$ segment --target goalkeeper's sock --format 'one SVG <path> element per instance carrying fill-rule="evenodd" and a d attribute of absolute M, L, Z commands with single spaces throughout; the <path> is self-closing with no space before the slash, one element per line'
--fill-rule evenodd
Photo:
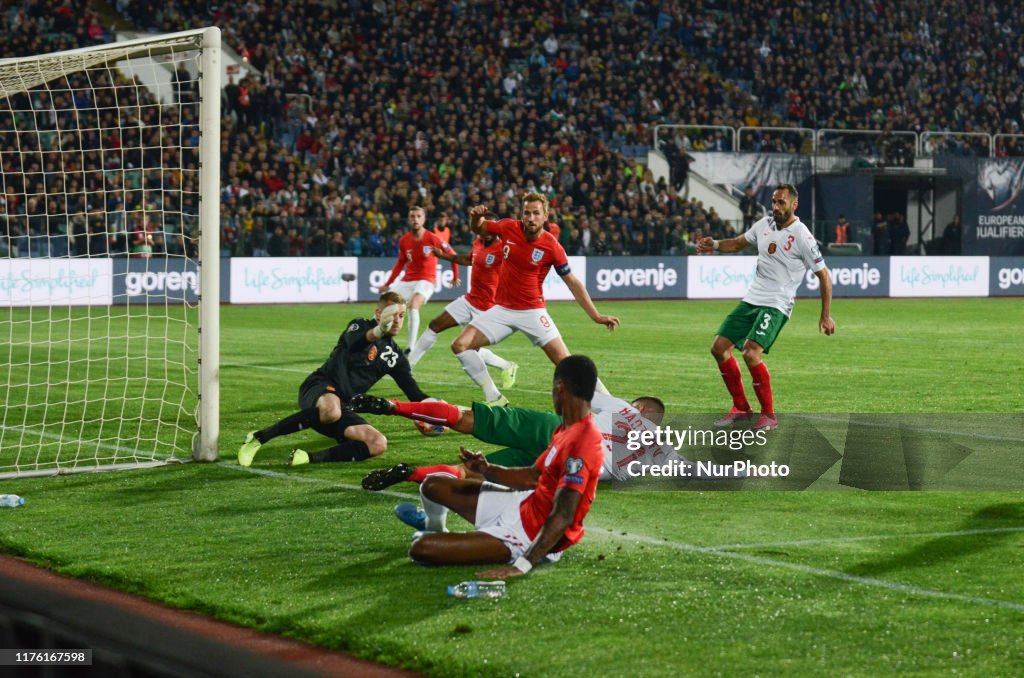
<path fill-rule="evenodd" d="M 426 497 L 423 491 L 422 483 L 420 487 L 421 502 L 426 518 L 425 530 L 435 532 L 447 532 L 446 525 L 446 519 L 448 511 L 447 507 Z"/>
<path fill-rule="evenodd" d="M 481 348 L 477 350 L 486 365 L 495 367 L 501 370 L 507 370 L 511 368 L 512 363 L 494 353 L 486 348 Z"/>
<path fill-rule="evenodd" d="M 308 453 L 310 463 L 341 462 L 346 462 L 359 461 L 367 459 L 371 456 L 369 449 L 365 442 L 354 440 L 349 440 L 327 449 L 316 452 Z"/>
<path fill-rule="evenodd" d="M 415 367 L 418 362 L 429 349 L 437 342 L 438 334 L 432 330 L 428 328 L 416 342 L 411 351 L 408 357 L 411 366 Z"/>
<path fill-rule="evenodd" d="M 411 482 L 421 483 L 428 475 L 442 473 L 448 474 L 458 479 L 463 477 L 462 473 L 459 467 L 443 464 L 436 465 L 417 467 L 411 475 L 406 479 Z"/>
<path fill-rule="evenodd" d="M 753 380 L 753 386 L 761 407 L 761 414 L 774 414 L 773 401 L 773 396 L 771 388 L 769 371 L 765 363 L 763 361 L 749 370 Z"/>
<path fill-rule="evenodd" d="M 267 428 L 255 433 L 255 437 L 261 444 L 279 436 L 287 435 L 305 429 L 310 428 L 319 422 L 319 412 L 315 406 L 295 413 Z"/>
<path fill-rule="evenodd" d="M 408 347 L 412 348 L 415 344 L 417 339 L 420 321 L 420 313 L 419 309 L 409 309 L 408 314 L 408 320 L 409 324 L 408 331 Z"/>
<path fill-rule="evenodd" d="M 455 355 L 462 364 L 464 371 L 483 389 L 485 401 L 495 401 L 501 399 L 501 394 L 494 383 L 487 370 L 487 366 L 477 351 L 473 350 L 466 350 Z"/>
<path fill-rule="evenodd" d="M 749 411 L 751 410 L 742 381 L 742 375 L 737 361 L 735 356 L 731 356 L 727 361 L 719 364 L 720 372 L 728 390 L 732 397 L 734 407 L 743 411 Z"/>
<path fill-rule="evenodd" d="M 456 406 L 439 401 L 423 402 L 409 402 L 393 401 L 395 407 L 394 414 L 415 420 L 444 425 L 451 427 L 457 424 L 462 415 L 461 410 Z"/>

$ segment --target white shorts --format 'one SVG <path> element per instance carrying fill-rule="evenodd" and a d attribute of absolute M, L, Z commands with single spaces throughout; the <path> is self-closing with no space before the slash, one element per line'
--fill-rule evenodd
<path fill-rule="evenodd" d="M 502 541 L 510 551 L 510 564 L 523 555 L 532 542 L 526 533 L 521 520 L 520 505 L 533 491 L 514 491 L 499 484 L 484 482 L 479 493 L 476 510 L 476 518 L 474 526 L 477 531 L 488 534 Z M 561 553 L 552 553 L 547 556 L 548 560 L 555 562 L 561 557 Z"/>
<path fill-rule="evenodd" d="M 492 345 L 500 342 L 518 330 L 523 332 L 537 346 L 542 347 L 554 340 L 560 338 L 560 332 L 545 308 L 521 310 L 512 310 L 501 306 L 495 305 L 472 320 L 470 324 L 484 334 Z"/>
<path fill-rule="evenodd" d="M 467 301 L 463 295 L 448 304 L 444 309 L 455 321 L 458 325 L 463 326 L 468 325 L 475 318 L 484 312 L 475 307 Z"/>
<path fill-rule="evenodd" d="M 403 280 L 390 286 L 389 291 L 397 292 L 403 296 L 407 305 L 411 302 L 413 295 L 418 294 L 424 297 L 424 303 L 428 302 L 434 292 L 435 287 L 434 283 L 426 280 L 408 281 Z"/>

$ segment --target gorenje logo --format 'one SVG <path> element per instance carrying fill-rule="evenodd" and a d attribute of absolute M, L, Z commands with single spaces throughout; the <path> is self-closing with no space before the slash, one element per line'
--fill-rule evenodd
<path fill-rule="evenodd" d="M 1000 268 L 997 275 L 999 289 L 1008 289 L 1012 286 L 1024 285 L 1024 268 Z"/>
<path fill-rule="evenodd" d="M 192 270 L 185 272 L 128 272 L 125 276 L 125 288 L 128 296 L 136 296 L 152 292 L 179 292 L 188 289 L 195 293 L 198 292 L 198 274 Z"/>
<path fill-rule="evenodd" d="M 865 262 L 859 267 L 841 267 L 829 268 L 830 277 L 834 286 L 854 286 L 864 290 L 880 285 L 881 279 L 881 271 Z M 807 288 L 816 291 L 819 287 L 819 279 L 813 271 L 807 271 L 805 278 Z"/>
<path fill-rule="evenodd" d="M 659 263 L 657 268 L 603 268 L 598 270 L 596 274 L 597 289 L 602 292 L 606 292 L 613 288 L 626 287 L 648 288 L 652 287 L 656 290 L 661 291 L 667 287 L 674 287 L 678 281 L 678 272 L 673 268 L 666 268 L 663 263 Z"/>

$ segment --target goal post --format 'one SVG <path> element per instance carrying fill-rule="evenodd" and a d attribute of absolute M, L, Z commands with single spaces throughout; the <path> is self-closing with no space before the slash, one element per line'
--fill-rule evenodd
<path fill-rule="evenodd" d="M 206 28 L 42 55 L 0 59 L 0 478 L 128 468 L 194 460 L 216 461 L 219 435 L 219 225 L 221 56 L 219 28 Z"/>

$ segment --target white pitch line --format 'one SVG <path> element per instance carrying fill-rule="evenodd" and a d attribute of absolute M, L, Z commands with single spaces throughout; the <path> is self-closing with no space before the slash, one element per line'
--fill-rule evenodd
<path fill-rule="evenodd" d="M 26 435 L 37 436 L 58 441 L 63 444 L 71 445 L 77 443 L 87 443 L 91 444 L 93 441 L 76 438 L 71 438 L 43 430 L 35 430 L 42 424 L 35 424 L 30 426 L 16 426 L 0 425 L 0 429 L 19 432 Z M 135 456 L 152 458 L 152 455 L 148 455 L 135 448 L 121 446 L 114 444 L 99 442 L 97 441 L 95 448 L 128 454 Z"/>
<path fill-rule="evenodd" d="M 852 542 L 897 539 L 934 538 L 967 536 L 991 534 L 1024 532 L 1024 527 L 1008 527 L 1004 528 L 993 528 L 938 532 L 924 532 L 910 533 L 812 539 L 772 542 L 716 545 L 710 548 L 721 550 L 754 549 L 760 548 L 789 547 Z"/>
<path fill-rule="evenodd" d="M 273 478 L 328 486 L 348 490 L 353 490 L 375 495 L 385 495 L 408 500 L 411 499 L 416 500 L 420 499 L 418 493 L 414 495 L 391 490 L 384 490 L 371 492 L 364 489 L 360 486 L 324 479 L 295 474 L 283 473 L 260 468 L 246 467 L 233 463 L 221 461 L 217 464 L 222 467 L 233 470 L 251 473 L 255 475 Z"/>
<path fill-rule="evenodd" d="M 705 547 L 689 544 L 664 540 L 639 534 L 627 534 L 598 527 L 589 527 L 590 532 L 597 532 L 612 539 L 637 542 L 679 550 L 746 562 L 764 566 L 786 569 L 814 576 L 838 580 L 870 587 L 900 592 L 911 595 L 1024 612 L 1024 604 L 936 590 L 870 577 L 854 575 L 843 572 L 805 565 L 732 551 L 721 550 L 717 547 Z"/>
<path fill-rule="evenodd" d="M 941 429 L 896 425 L 874 422 L 867 422 L 857 420 L 849 422 L 851 425 L 887 429 L 903 428 L 908 431 L 919 433 L 928 433 L 950 435 L 975 439 L 1014 442 L 1024 442 L 1024 438 L 1001 436 L 970 432 Z M 783 416 L 838 423 L 842 423 L 840 416 L 834 417 L 822 415 L 791 413 Z M 910 416 L 935 416 L 929 413 L 906 413 Z M 876 414 L 882 414 L 890 416 L 900 413 L 865 413 L 869 416 Z M 997 414 L 1018 415 L 1018 413 L 979 413 L 983 415 L 988 414 Z"/>
<path fill-rule="evenodd" d="M 253 364 L 251 365 L 247 364 L 222 362 L 220 366 L 225 367 L 252 369 L 258 369 L 308 375 L 312 371 L 305 369 L 291 368 Z M 454 382 L 432 379 L 430 383 L 435 384 L 458 387 L 463 386 L 468 386 L 470 382 L 466 381 Z M 546 390 L 523 388 L 516 387 L 517 391 L 530 393 L 550 395 L 550 390 Z"/>

